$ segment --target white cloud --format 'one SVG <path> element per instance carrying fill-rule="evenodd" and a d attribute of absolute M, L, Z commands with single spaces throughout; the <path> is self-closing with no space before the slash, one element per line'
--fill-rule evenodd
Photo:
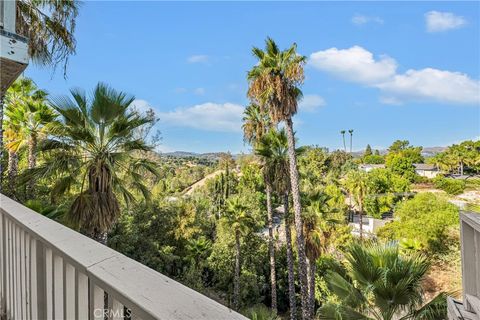
<path fill-rule="evenodd" d="M 371 22 L 379 24 L 383 24 L 384 22 L 385 21 L 381 18 L 376 16 L 369 16 L 358 14 L 356 14 L 352 17 L 351 22 L 354 24 L 358 26 L 364 25 Z"/>
<path fill-rule="evenodd" d="M 208 62 L 209 58 L 207 55 L 193 55 L 189 57 L 188 56 L 187 61 L 189 63 L 204 63 Z"/>
<path fill-rule="evenodd" d="M 472 79 L 465 74 L 457 72 L 444 71 L 431 68 L 427 68 L 419 70 L 409 70 L 403 74 L 397 75 L 389 81 L 378 85 L 385 93 L 390 94 L 393 98 L 400 99 L 424 100 L 424 99 L 449 103 L 472 104 L 476 104 L 480 103 L 480 82 Z"/>
<path fill-rule="evenodd" d="M 462 16 L 458 16 L 450 12 L 446 12 L 430 11 L 425 14 L 426 26 L 428 32 L 440 32 L 460 28 L 466 24 L 466 20 Z"/>
<path fill-rule="evenodd" d="M 312 112 L 321 107 L 326 105 L 324 98 L 320 96 L 315 94 L 310 94 L 312 95 L 305 95 L 301 101 L 300 100 L 299 106 L 300 110 L 308 112 Z"/>
<path fill-rule="evenodd" d="M 425 100 L 461 104 L 480 104 L 480 81 L 471 78 L 467 75 L 462 73 L 429 68 L 417 70 L 412 69 L 402 74 L 396 72 L 397 62 L 393 59 L 383 55 L 379 59 L 375 60 L 372 53 L 361 47 L 355 46 L 348 49 L 331 48 L 323 51 L 319 51 L 311 54 L 310 63 L 316 68 L 348 81 L 362 84 L 371 87 L 379 88 L 382 92 L 381 102 L 388 104 L 400 104 L 407 100 L 415 100 L 420 101 Z"/>
<path fill-rule="evenodd" d="M 315 52 L 310 55 L 310 62 L 314 68 L 330 73 L 340 78 L 350 81 L 363 84 L 372 84 L 379 83 L 392 77 L 395 73 L 397 66 L 395 60 L 387 56 L 381 56 L 375 60 L 372 53 L 359 46 L 354 46 L 347 49 L 342 49 L 332 48 L 322 51 Z"/>
<path fill-rule="evenodd" d="M 241 124 L 244 107 L 240 105 L 229 103 L 220 104 L 209 102 L 184 108 L 178 108 L 173 111 L 167 112 L 158 112 L 157 114 L 160 118 L 160 122 L 173 126 L 187 127 L 209 131 L 230 132 L 237 132 L 241 131 Z"/>
<path fill-rule="evenodd" d="M 145 112 L 154 108 L 145 100 L 139 99 L 135 99 L 130 105 L 130 107 L 137 110 L 141 112 Z"/>
<path fill-rule="evenodd" d="M 206 91 L 204 88 L 200 87 L 195 89 L 194 88 L 194 93 L 197 95 L 204 95 Z"/>

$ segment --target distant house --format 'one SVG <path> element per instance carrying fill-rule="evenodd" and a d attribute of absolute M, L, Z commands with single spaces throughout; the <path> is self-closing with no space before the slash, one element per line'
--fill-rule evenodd
<path fill-rule="evenodd" d="M 429 178 L 434 178 L 440 173 L 437 167 L 433 165 L 429 164 L 414 164 L 415 170 L 416 173 L 421 176 Z"/>
<path fill-rule="evenodd" d="M 435 178 L 440 172 L 436 166 L 430 164 L 416 163 L 418 164 L 413 164 L 415 168 L 415 171 L 418 175 L 429 178 Z M 375 169 L 381 169 L 385 168 L 385 164 L 361 164 L 360 166 L 359 164 L 359 169 L 366 172 L 369 172 Z"/>
<path fill-rule="evenodd" d="M 359 164 L 359 169 L 363 171 L 368 172 L 372 171 L 374 169 L 381 169 L 385 168 L 385 164 L 361 164 L 360 166 Z"/>

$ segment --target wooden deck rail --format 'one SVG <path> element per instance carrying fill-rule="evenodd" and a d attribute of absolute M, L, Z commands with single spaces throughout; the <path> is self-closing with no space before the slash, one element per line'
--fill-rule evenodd
<path fill-rule="evenodd" d="M 461 243 L 462 273 L 463 301 L 458 301 L 452 298 L 448 298 L 448 320 L 480 320 L 480 214 L 476 213 L 461 212 L 460 217 Z"/>
<path fill-rule="evenodd" d="M 37 213 L 0 194 L 0 318 L 25 320 L 30 319 L 104 319 L 106 314 L 109 319 L 223 319 L 247 319 L 241 315 L 195 291 L 119 253 Z"/>

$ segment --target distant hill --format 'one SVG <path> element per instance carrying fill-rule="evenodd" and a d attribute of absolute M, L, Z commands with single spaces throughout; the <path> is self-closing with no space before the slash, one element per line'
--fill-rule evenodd
<path fill-rule="evenodd" d="M 159 155 L 164 157 L 179 158 L 193 158 L 206 159 L 210 161 L 215 161 L 219 159 L 222 155 L 226 154 L 226 152 L 220 152 L 202 153 L 198 153 L 183 151 L 173 151 L 175 152 L 170 152 L 160 153 Z M 233 154 L 232 156 L 234 159 L 238 156 Z"/>
<path fill-rule="evenodd" d="M 206 159 L 211 161 L 215 161 L 219 159 L 222 154 L 225 154 L 225 152 L 198 153 L 185 151 L 175 151 L 173 152 L 159 153 L 160 156 L 176 158 L 195 158 Z M 421 154 L 425 157 L 431 157 L 441 152 L 445 151 L 448 147 L 424 147 Z M 353 150 L 352 154 L 355 158 L 363 156 L 364 150 L 354 151 Z M 380 150 L 379 151 L 382 156 L 388 153 L 388 150 L 384 149 Z M 239 156 L 233 153 L 232 156 L 235 159 Z"/>

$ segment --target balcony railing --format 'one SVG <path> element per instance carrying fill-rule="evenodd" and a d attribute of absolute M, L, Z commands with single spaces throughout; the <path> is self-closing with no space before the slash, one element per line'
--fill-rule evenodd
<path fill-rule="evenodd" d="M 464 319 L 469 320 L 469 319 L 476 320 L 480 319 L 480 214 L 472 213 L 461 213 L 460 218 L 461 240 L 462 275 L 463 297 L 463 303 L 450 298 L 448 302 L 448 316 L 450 320 Z"/>
<path fill-rule="evenodd" d="M 241 315 L 195 291 L 119 253 L 37 213 L 0 194 L 0 319 L 103 319 L 203 319 L 247 319 Z"/>

